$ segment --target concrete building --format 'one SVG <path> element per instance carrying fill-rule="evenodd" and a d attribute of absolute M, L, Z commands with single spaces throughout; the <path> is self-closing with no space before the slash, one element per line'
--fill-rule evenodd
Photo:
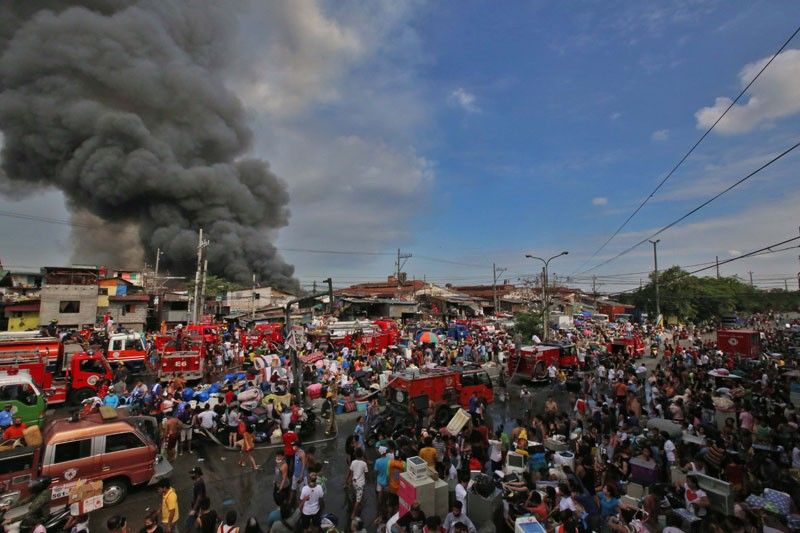
<path fill-rule="evenodd" d="M 220 313 L 223 314 L 235 315 L 252 312 L 254 305 L 257 310 L 265 308 L 277 307 L 281 307 L 291 300 L 296 297 L 289 294 L 270 287 L 258 287 L 254 289 L 246 289 L 234 291 L 228 291 L 222 299 Z M 254 302 L 253 295 L 256 294 Z"/>
<path fill-rule="evenodd" d="M 43 275 L 43 285 L 41 290 L 40 325 L 46 325 L 55 319 L 61 327 L 70 327 L 77 328 L 94 325 L 97 320 L 98 286 L 99 276 L 98 269 L 93 267 L 44 267 L 42 271 Z"/>
<path fill-rule="evenodd" d="M 164 322 L 170 329 L 179 323 L 188 324 L 190 316 L 189 309 L 189 295 L 185 292 L 167 292 L 160 295 L 156 307 L 159 322 Z"/>
<path fill-rule="evenodd" d="M 120 325 L 129 330 L 141 332 L 145 330 L 147 320 L 148 310 L 149 296 L 145 294 L 130 294 L 121 296 L 108 296 L 108 314 L 113 319 L 115 324 Z"/>

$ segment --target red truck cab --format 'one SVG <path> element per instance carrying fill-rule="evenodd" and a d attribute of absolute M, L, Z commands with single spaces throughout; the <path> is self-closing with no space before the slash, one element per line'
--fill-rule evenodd
<path fill-rule="evenodd" d="M 107 361 L 99 352 L 85 352 L 81 344 L 63 344 L 57 338 L 44 336 L 34 333 L 26 336 L 20 335 L 0 337 L 0 370 L 26 370 L 33 380 L 46 393 L 48 405 L 59 404 L 68 401 L 78 403 L 96 394 L 98 385 L 102 379 L 111 379 L 113 375 Z"/>
<path fill-rule="evenodd" d="M 262 323 L 254 326 L 253 331 L 258 334 L 261 340 L 267 340 L 279 344 L 284 342 L 284 333 L 283 335 L 284 325 L 280 323 Z"/>
<path fill-rule="evenodd" d="M 186 326 L 185 330 L 188 334 L 201 337 L 205 343 L 214 344 L 219 343 L 221 336 L 218 327 L 212 324 L 191 324 Z"/>
<path fill-rule="evenodd" d="M 761 354 L 761 337 L 758 331 L 750 329 L 721 329 L 717 331 L 717 346 L 725 355 L 737 355 L 747 357 L 759 357 Z"/>
<path fill-rule="evenodd" d="M 634 336 L 630 337 L 620 337 L 612 339 L 607 345 L 608 352 L 612 354 L 625 354 L 629 357 L 633 358 L 642 357 L 645 352 L 645 347 L 642 339 L 638 336 Z"/>
<path fill-rule="evenodd" d="M 116 364 L 121 362 L 130 369 L 135 371 L 144 369 L 147 356 L 146 344 L 142 336 L 137 333 L 115 333 L 110 336 L 107 348 L 106 356 L 109 362 Z"/>
<path fill-rule="evenodd" d="M 532 380 L 539 380 L 547 377 L 547 369 L 551 364 L 559 369 L 576 370 L 579 364 L 577 356 L 577 350 L 574 344 L 559 344 L 549 345 L 542 344 L 530 346 L 522 346 L 518 353 L 513 352 L 508 356 L 507 373 L 510 377 L 518 376 Z"/>
<path fill-rule="evenodd" d="M 428 405 L 432 402 L 438 421 L 451 415 L 453 406 L 468 408 L 470 399 L 474 392 L 488 403 L 493 402 L 493 386 L 489 375 L 482 369 L 466 369 L 462 371 L 448 368 L 436 368 L 408 371 L 393 378 L 389 385 L 390 400 L 395 404 L 410 408 L 414 407 L 427 409 Z"/>

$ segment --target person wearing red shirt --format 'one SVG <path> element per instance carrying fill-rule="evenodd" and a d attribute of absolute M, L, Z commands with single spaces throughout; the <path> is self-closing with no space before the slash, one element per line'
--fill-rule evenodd
<path fill-rule="evenodd" d="M 234 391 L 232 386 L 229 386 L 227 391 L 224 396 L 225 401 L 226 405 L 230 405 L 236 398 L 236 395 Z"/>
<path fill-rule="evenodd" d="M 284 432 L 282 437 L 284 448 L 284 452 L 286 459 L 287 467 L 288 465 L 289 474 L 293 474 L 294 458 L 294 453 L 295 453 L 293 445 L 294 442 L 299 440 L 299 436 L 292 430 L 290 429 Z"/>
<path fill-rule="evenodd" d="M 15 440 L 24 437 L 24 431 L 28 426 L 22 421 L 21 417 L 14 417 L 13 424 L 6 429 L 3 433 L 3 440 Z"/>

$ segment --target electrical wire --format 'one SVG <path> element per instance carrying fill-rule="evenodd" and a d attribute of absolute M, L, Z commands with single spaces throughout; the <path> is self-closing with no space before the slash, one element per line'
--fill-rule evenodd
<path fill-rule="evenodd" d="M 580 272 L 580 274 L 587 273 L 607 264 L 629 253 L 639 246 L 668 230 L 702 209 L 717 199 L 743 183 L 759 173 L 784 157 L 800 146 L 800 141 L 785 150 L 770 160 L 710 198 L 672 222 L 657 231 L 651 235 L 641 240 L 614 256 L 586 270 Z"/>
<path fill-rule="evenodd" d="M 576 270 L 580 270 L 584 265 L 588 263 L 614 239 L 627 225 L 683 164 L 695 150 L 741 98 L 761 75 L 794 38 L 800 31 L 799 25 L 792 34 L 783 43 L 759 71 L 730 103 L 720 116 L 716 120 L 701 136 L 674 166 L 642 202 L 638 206 L 631 214 L 613 233 L 601 246 L 592 253 L 590 257 L 583 262 Z"/>

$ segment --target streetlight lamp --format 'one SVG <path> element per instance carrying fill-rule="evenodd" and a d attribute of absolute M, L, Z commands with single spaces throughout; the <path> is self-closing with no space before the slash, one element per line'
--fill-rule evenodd
<path fill-rule="evenodd" d="M 548 317 L 549 304 L 547 295 L 548 275 L 548 269 L 550 260 L 569 254 L 568 250 L 562 252 L 547 259 L 546 260 L 540 257 L 529 254 L 525 255 L 526 258 L 540 260 L 544 265 L 544 274 L 542 296 L 543 301 L 542 304 L 543 309 L 542 312 L 543 338 L 546 342 L 548 335 L 548 325 L 547 321 Z"/>

